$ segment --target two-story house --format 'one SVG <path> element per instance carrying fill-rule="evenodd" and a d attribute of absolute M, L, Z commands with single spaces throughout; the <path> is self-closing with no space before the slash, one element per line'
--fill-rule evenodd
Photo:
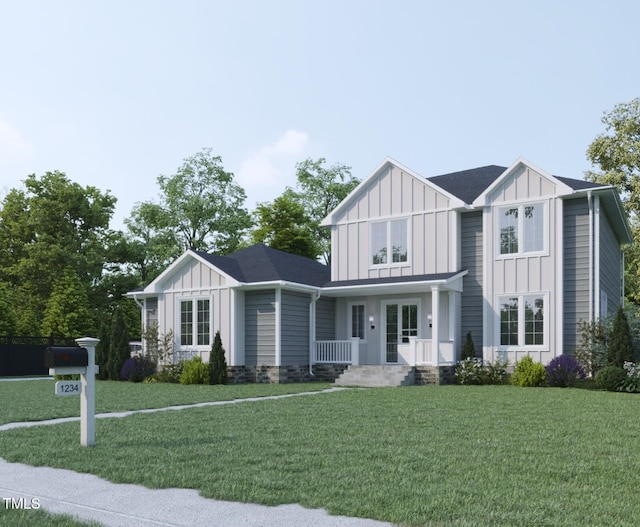
<path fill-rule="evenodd" d="M 456 363 L 465 335 L 470 332 L 477 351 L 487 361 L 508 358 L 512 364 L 526 354 L 545 364 L 557 355 L 573 353 L 578 340 L 577 322 L 613 313 L 622 302 L 624 249 L 633 241 L 616 188 L 554 176 L 520 158 L 509 167 L 489 166 L 427 178 L 387 158 L 322 222 L 332 233 L 332 267 L 258 245 L 224 256 L 187 251 L 146 288 L 129 294 L 143 304 L 143 324 L 157 322 L 162 334 L 174 330 L 176 350 L 208 354 L 214 332 L 220 330 L 233 376 L 238 380 L 277 382 L 338 375 L 349 365 L 402 365 L 412 381 L 416 367 L 419 373 L 445 371 Z"/>

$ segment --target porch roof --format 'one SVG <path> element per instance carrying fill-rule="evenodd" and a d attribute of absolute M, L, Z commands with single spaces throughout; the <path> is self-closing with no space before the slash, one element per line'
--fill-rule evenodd
<path fill-rule="evenodd" d="M 436 286 L 440 286 L 444 289 L 462 291 L 462 278 L 469 272 L 465 269 L 454 272 L 404 276 L 334 281 L 327 282 L 322 288 L 322 293 L 329 296 L 350 296 L 356 294 L 388 294 L 427 291 Z"/>

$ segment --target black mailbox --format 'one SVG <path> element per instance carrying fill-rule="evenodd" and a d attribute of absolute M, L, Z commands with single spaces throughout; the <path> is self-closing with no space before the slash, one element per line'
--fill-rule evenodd
<path fill-rule="evenodd" d="M 45 362 L 44 366 L 47 368 L 84 367 L 88 367 L 88 353 L 86 348 L 78 347 L 48 347 L 45 352 Z"/>

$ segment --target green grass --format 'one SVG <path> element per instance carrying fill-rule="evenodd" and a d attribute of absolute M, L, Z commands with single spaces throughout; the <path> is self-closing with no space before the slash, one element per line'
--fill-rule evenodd
<path fill-rule="evenodd" d="M 460 387 L 454 386 L 342 391 L 312 396 L 97 421 L 96 447 L 89 449 L 78 448 L 78 423 L 0 432 L 0 456 L 10 461 L 66 468 L 95 474 L 112 481 L 142 484 L 149 487 L 197 488 L 205 497 L 267 504 L 298 503 L 307 507 L 324 507 L 334 514 L 368 517 L 402 524 L 455 526 L 488 525 L 612 525 L 640 525 L 640 508 L 637 501 L 640 484 L 640 397 L 627 394 L 565 389 L 524 389 L 512 387 Z"/>
<path fill-rule="evenodd" d="M 110 381 L 96 381 L 96 412 L 100 413 L 163 407 L 221 400 L 226 400 L 322 390 L 332 386 L 327 383 L 286 384 L 253 384 L 216 386 L 202 385 L 184 385 L 163 383 L 149 384 Z M 79 396 L 55 396 L 54 391 L 55 380 L 30 380 L 22 381 L 0 382 L 0 399 L 3 403 L 0 407 L 0 425 L 11 422 L 34 421 L 63 417 L 79 416 L 80 412 Z"/>
<path fill-rule="evenodd" d="M 0 527 L 31 527 L 36 526 L 59 527 L 101 527 L 102 524 L 95 522 L 86 522 L 78 520 L 69 515 L 52 514 L 48 513 L 41 509 L 35 510 L 28 510 L 8 509 L 0 508 Z"/>

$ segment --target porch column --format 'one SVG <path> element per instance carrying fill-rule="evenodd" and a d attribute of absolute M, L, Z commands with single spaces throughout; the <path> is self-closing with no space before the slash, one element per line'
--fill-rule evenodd
<path fill-rule="evenodd" d="M 440 291 L 439 286 L 431 286 L 432 302 L 432 351 L 434 359 L 434 364 L 436 367 L 439 363 L 440 349 L 439 322 L 440 306 L 439 295 Z"/>
<path fill-rule="evenodd" d="M 453 345 L 453 356 L 449 359 L 455 363 L 457 360 L 458 338 L 458 332 L 457 315 L 458 311 L 457 307 L 460 294 L 458 292 L 449 290 L 448 294 L 449 304 L 449 340 Z"/>

